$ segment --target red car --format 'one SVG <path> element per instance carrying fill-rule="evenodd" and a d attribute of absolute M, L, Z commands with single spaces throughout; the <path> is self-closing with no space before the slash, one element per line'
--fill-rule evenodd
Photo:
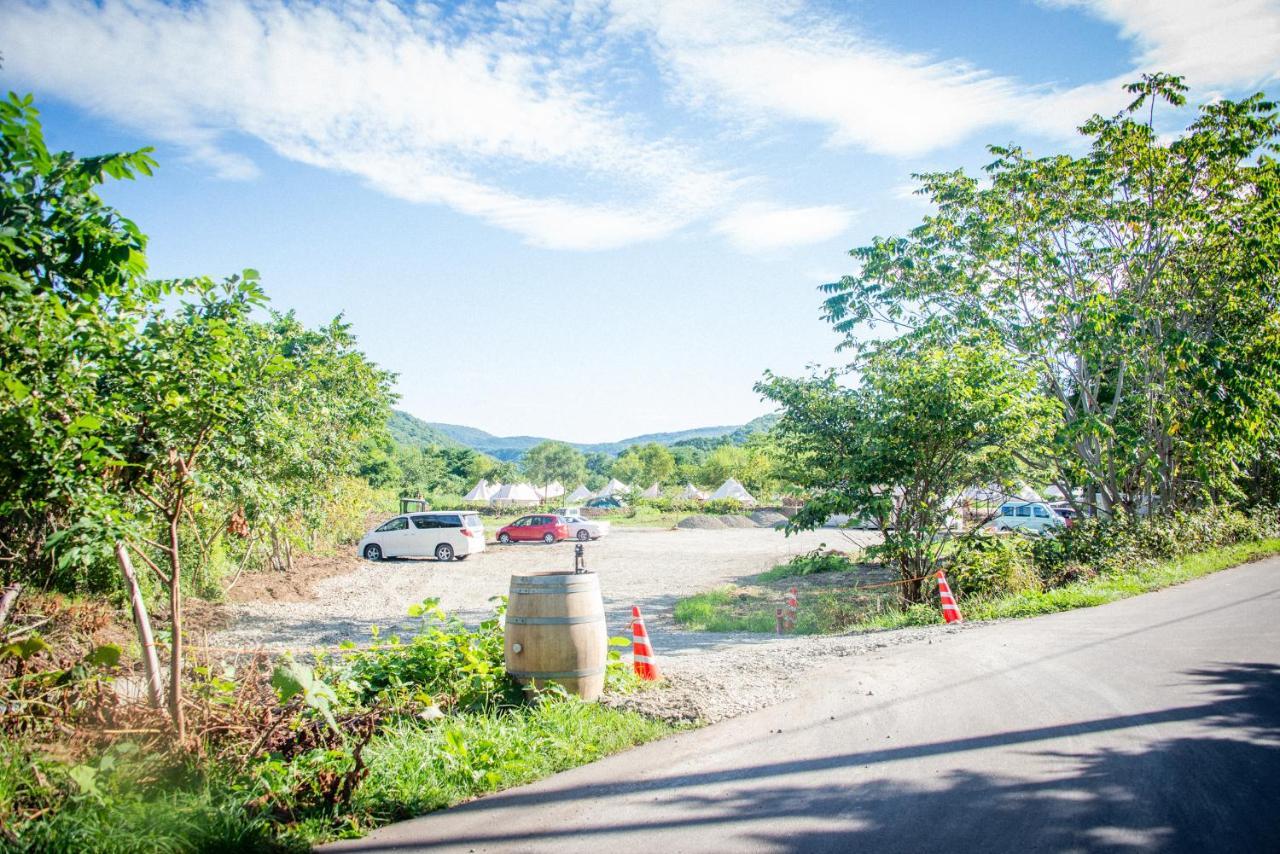
<path fill-rule="evenodd" d="M 498 542 L 505 544 L 517 541 L 542 541 L 548 544 L 567 539 L 571 536 L 568 527 L 557 515 L 531 515 L 519 518 L 513 523 L 502 528 L 498 533 Z"/>

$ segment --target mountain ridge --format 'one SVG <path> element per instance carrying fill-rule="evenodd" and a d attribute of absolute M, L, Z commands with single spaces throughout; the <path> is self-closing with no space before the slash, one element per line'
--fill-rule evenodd
<path fill-rule="evenodd" d="M 402 443 L 415 445 L 434 444 L 450 447 L 468 447 L 503 460 L 515 460 L 537 444 L 546 441 L 562 441 L 536 436 L 497 436 L 477 428 L 440 422 L 427 422 L 401 410 L 393 410 L 389 425 L 393 437 Z M 701 427 L 684 430 L 649 433 L 626 438 L 613 442 L 589 443 L 564 442 L 585 453 L 602 452 L 615 455 L 632 446 L 653 443 L 670 446 L 688 440 L 743 436 L 769 427 L 776 416 L 764 415 L 746 424 Z"/>

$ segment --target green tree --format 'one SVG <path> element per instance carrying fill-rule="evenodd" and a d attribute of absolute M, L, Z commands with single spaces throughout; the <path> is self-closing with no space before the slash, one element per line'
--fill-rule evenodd
<path fill-rule="evenodd" d="M 648 443 L 624 449 L 612 466 L 613 476 L 624 482 L 646 488 L 654 483 L 665 484 L 672 480 L 676 468 L 674 455 L 666 447 L 656 443 Z"/>
<path fill-rule="evenodd" d="M 545 441 L 530 449 L 525 455 L 522 461 L 523 474 L 534 484 L 545 487 L 555 481 L 569 488 L 585 479 L 586 474 L 585 461 L 583 454 L 566 443 L 554 441 Z"/>
<path fill-rule="evenodd" d="M 944 547 L 951 517 L 966 486 L 1013 483 L 1025 475 L 1025 462 L 1047 442 L 1054 406 L 1036 392 L 1034 378 L 1018 368 L 999 347 L 984 340 L 883 351 L 865 363 L 859 387 L 847 387 L 836 370 L 807 380 L 767 376 L 756 389 L 783 409 L 775 430 L 786 478 L 806 491 L 808 501 L 790 523 L 790 531 L 818 528 L 834 513 L 878 520 L 886 534 L 880 553 L 899 569 L 908 601 L 921 598 L 920 577 L 932 571 Z"/>
<path fill-rule="evenodd" d="M 918 176 L 938 211 L 906 237 L 879 240 L 854 251 L 860 271 L 827 287 L 826 314 L 851 346 L 865 353 L 883 345 L 861 335 L 864 323 L 882 322 L 908 334 L 953 337 L 975 330 L 995 336 L 1021 370 L 1033 373 L 1061 405 L 1057 452 L 1049 456 L 1059 481 L 1083 482 L 1098 490 L 1100 507 L 1174 506 L 1228 489 L 1273 431 L 1280 402 L 1280 318 L 1277 314 L 1280 172 L 1273 157 L 1280 128 L 1275 105 L 1259 96 L 1204 105 L 1186 132 L 1169 142 L 1154 128 L 1157 102 L 1182 105 L 1184 88 L 1179 78 L 1156 74 L 1128 87 L 1136 98 L 1126 111 L 1113 118 L 1094 117 L 1082 126 L 1092 145 L 1087 155 L 1034 158 L 1018 147 L 994 148 L 986 183 L 958 171 Z"/>
<path fill-rule="evenodd" d="M 102 201 L 96 190 L 110 178 L 127 179 L 152 172 L 149 150 L 84 158 L 48 151 L 33 99 L 10 94 L 0 105 L 0 429 L 6 450 L 0 457 L 0 560 L 7 580 L 26 577 L 45 587 L 72 589 L 83 584 L 101 589 L 110 583 L 101 568 L 110 566 L 111 544 L 96 538 L 67 539 L 73 505 L 101 509 L 117 451 L 112 443 L 118 404 L 108 384 L 112 371 L 126 356 L 151 305 L 166 294 L 168 285 L 146 280 L 145 237 L 134 224 Z M 61 532 L 56 549 L 45 547 Z"/>

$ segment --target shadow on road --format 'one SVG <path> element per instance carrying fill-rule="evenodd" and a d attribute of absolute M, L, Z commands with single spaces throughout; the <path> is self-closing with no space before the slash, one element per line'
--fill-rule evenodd
<path fill-rule="evenodd" d="M 496 796 L 455 808 L 460 813 L 574 801 L 599 818 L 593 823 L 532 834 L 503 831 L 496 816 L 493 832 L 463 837 L 440 837 L 426 824 L 420 845 L 457 846 L 501 845 L 515 850 L 536 840 L 552 841 L 563 836 L 634 834 L 641 840 L 645 831 L 720 825 L 770 851 L 1028 850 L 1280 851 L 1280 667 L 1270 664 L 1230 664 L 1190 671 L 1183 676 L 1207 695 L 1205 702 L 1150 712 L 882 750 L 842 753 L 814 760 L 767 762 L 736 770 L 629 780 L 610 787 L 574 786 Z M 1170 722 L 1196 722 L 1201 735 L 1156 741 L 1143 751 L 1098 750 L 1079 754 L 1045 750 L 1030 754 L 1052 760 L 1054 775 L 1034 781 L 965 771 L 911 783 L 868 777 L 867 769 L 901 760 L 988 748 L 1027 745 L 1056 738 L 1150 726 Z M 646 794 L 663 818 L 631 822 L 610 820 L 607 801 L 592 802 L 608 794 Z M 790 779 L 808 772 L 864 769 L 857 782 L 832 786 L 829 772 L 822 785 L 804 785 Z M 375 852 L 394 847 L 370 841 L 345 850 Z M 822 830 L 805 831 L 807 817 L 822 822 Z"/>

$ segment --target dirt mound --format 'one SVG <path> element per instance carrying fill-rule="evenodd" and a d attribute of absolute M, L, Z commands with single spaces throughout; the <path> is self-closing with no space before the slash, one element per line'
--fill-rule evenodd
<path fill-rule="evenodd" d="M 361 565 L 360 559 L 353 555 L 304 557 L 297 559 L 293 570 L 285 572 L 266 570 L 244 573 L 226 595 L 227 601 L 234 603 L 261 601 L 290 602 L 304 602 L 315 598 L 314 585 L 320 581 L 352 572 Z"/>
<path fill-rule="evenodd" d="M 757 527 L 756 523 L 751 519 L 744 515 L 730 514 L 721 517 L 725 526 L 732 528 L 753 528 Z"/>
<path fill-rule="evenodd" d="M 727 527 L 720 517 L 705 515 L 692 515 L 681 520 L 677 523 L 676 527 L 684 529 L 692 529 L 705 530 L 722 529 Z"/>
<path fill-rule="evenodd" d="M 757 525 L 761 527 L 777 527 L 780 523 L 785 524 L 788 518 L 781 513 L 770 510 L 757 510 L 750 514 L 750 519 Z"/>

